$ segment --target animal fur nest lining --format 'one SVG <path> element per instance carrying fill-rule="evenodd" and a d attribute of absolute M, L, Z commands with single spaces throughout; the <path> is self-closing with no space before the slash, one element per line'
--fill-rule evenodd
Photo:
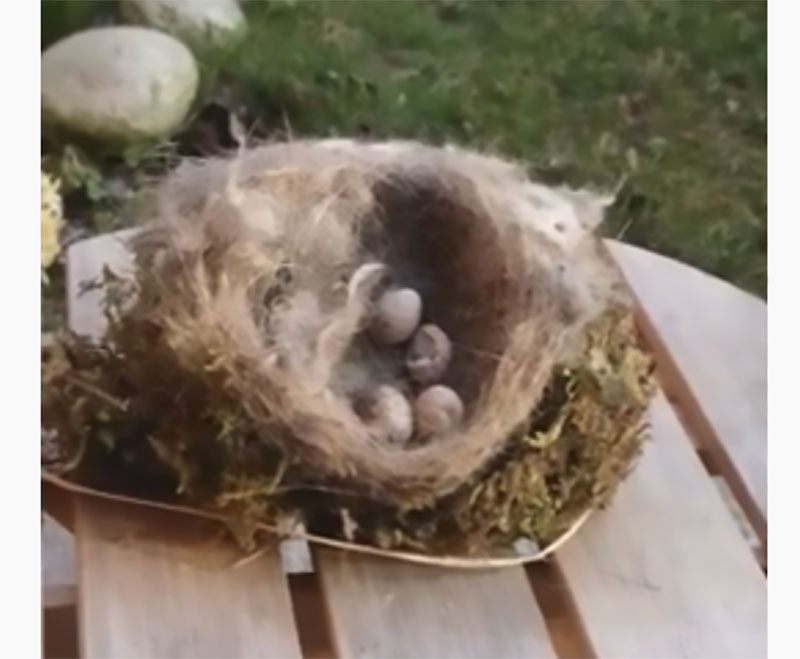
<path fill-rule="evenodd" d="M 487 476 L 509 451 L 509 439 L 527 434 L 533 414 L 552 394 L 558 370 L 586 355 L 586 333 L 616 308 L 627 318 L 627 306 L 592 234 L 609 200 L 588 193 L 533 184 L 516 165 L 469 152 L 402 142 L 372 143 L 329 140 L 270 145 L 224 159 L 185 163 L 162 185 L 158 215 L 133 240 L 137 277 L 125 283 L 130 297 L 109 296 L 109 330 L 103 341 L 76 360 L 72 349 L 70 382 L 44 402 L 43 415 L 74 445 L 93 441 L 98 425 L 95 418 L 80 417 L 91 438 L 74 439 L 75 422 L 59 417 L 71 385 L 76 394 L 87 382 L 124 404 L 125 411 L 104 410 L 129 428 L 140 424 L 139 435 L 113 425 L 107 445 L 145 445 L 179 474 L 174 489 L 230 503 L 247 491 L 245 473 L 267 494 L 288 478 L 354 494 L 386 508 L 409 510 L 434 506 Z M 394 284 L 414 288 L 422 298 L 423 322 L 438 325 L 452 341 L 453 354 L 441 383 L 455 390 L 463 401 L 463 420 L 444 434 L 388 443 L 358 414 L 353 400 L 386 384 L 413 398 L 415 389 L 403 369 L 403 348 L 377 348 L 366 332 L 378 290 Z M 637 399 L 613 435 L 615 441 L 639 426 L 645 403 Z M 252 470 L 267 456 L 277 465 L 266 486 Z M 635 452 L 628 444 L 618 470 L 623 472 Z M 81 469 L 90 470 L 92 458 L 84 450 Z M 119 292 L 121 282 L 111 277 L 108 290 Z M 212 468 L 214 461 L 225 460 L 227 472 Z M 632 329 L 626 325 L 624 340 L 634 343 Z M 603 460 L 595 455 L 594 471 L 602 471 Z M 121 476 L 105 487 L 120 489 Z"/>

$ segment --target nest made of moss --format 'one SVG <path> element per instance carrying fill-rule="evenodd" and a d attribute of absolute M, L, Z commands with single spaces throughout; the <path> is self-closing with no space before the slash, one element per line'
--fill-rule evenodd
<path fill-rule="evenodd" d="M 47 472 L 99 491 L 186 505 L 234 520 L 246 545 L 260 526 L 288 528 L 287 521 L 311 534 L 361 545 L 428 555 L 497 556 L 523 537 L 547 547 L 613 494 L 641 447 L 652 384 L 652 363 L 638 344 L 630 307 L 593 233 L 607 201 L 587 193 L 536 185 L 511 163 L 468 152 L 400 142 L 368 143 L 327 140 L 266 146 L 225 159 L 186 163 L 162 185 L 159 213 L 131 242 L 137 268 L 130 279 L 109 271 L 95 284 L 106 291 L 107 331 L 99 341 L 69 335 L 44 354 L 42 380 L 43 461 Z M 380 341 L 374 331 L 381 296 L 401 286 L 417 293 L 423 308 L 413 324 L 435 325 L 449 341 L 447 366 L 427 382 L 409 375 L 409 336 Z M 431 384 L 455 393 L 460 414 L 426 433 L 416 409 L 407 433 L 361 412 L 360 403 L 388 387 L 409 410 Z"/>

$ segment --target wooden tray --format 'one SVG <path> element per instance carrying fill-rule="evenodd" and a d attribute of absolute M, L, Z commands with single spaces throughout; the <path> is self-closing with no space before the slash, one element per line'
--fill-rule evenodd
<path fill-rule="evenodd" d="M 244 562 L 223 539 L 218 526 L 203 519 L 176 520 L 175 514 L 71 495 L 42 484 L 46 512 L 44 555 L 45 656 L 129 657 L 434 657 L 766 657 L 766 304 L 688 266 L 621 243 L 607 243 L 638 300 L 640 328 L 657 356 L 662 389 L 652 406 L 653 440 L 609 509 L 596 515 L 547 562 L 495 570 L 463 572 L 402 563 L 289 541 L 269 547 Z M 69 321 L 75 330 L 92 334 L 99 332 L 97 300 L 86 294 L 76 303 L 79 282 L 96 275 L 104 263 L 123 264 L 127 257 L 118 233 L 74 244 L 68 254 Z M 74 548 L 70 538 L 52 519 L 74 532 Z M 204 542 L 201 561 L 194 548 Z"/>

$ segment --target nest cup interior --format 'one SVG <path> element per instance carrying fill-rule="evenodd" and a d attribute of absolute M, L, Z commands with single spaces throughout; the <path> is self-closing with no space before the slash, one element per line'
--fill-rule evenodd
<path fill-rule="evenodd" d="M 414 288 L 423 298 L 423 322 L 433 323 L 443 329 L 453 344 L 453 357 L 441 382 L 458 392 L 465 404 L 467 415 L 479 398 L 482 385 L 492 378 L 503 350 L 515 301 L 524 282 L 517 282 L 510 275 L 507 265 L 508 256 L 502 253 L 496 227 L 463 197 L 448 195 L 448 189 L 435 180 L 379 184 L 374 187 L 375 212 L 381 215 L 380 221 L 369 223 L 361 238 L 365 254 L 386 264 L 394 284 Z"/>

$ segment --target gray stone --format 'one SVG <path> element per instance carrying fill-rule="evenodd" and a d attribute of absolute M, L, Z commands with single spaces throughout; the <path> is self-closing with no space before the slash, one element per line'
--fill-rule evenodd
<path fill-rule="evenodd" d="M 42 115 L 45 123 L 103 141 L 128 143 L 167 136 L 182 122 L 190 108 L 198 86 L 198 69 L 191 52 L 181 43 L 172 37 L 156 31 L 138 27 L 106 27 L 77 33 L 54 44 L 42 56 Z"/>
<path fill-rule="evenodd" d="M 246 28 L 246 20 L 238 4 L 233 0 L 122 0 L 121 5 L 123 15 L 130 21 L 144 24 L 171 34 L 181 39 L 194 48 L 201 49 L 208 46 L 219 47 L 228 45 L 240 37 Z"/>

